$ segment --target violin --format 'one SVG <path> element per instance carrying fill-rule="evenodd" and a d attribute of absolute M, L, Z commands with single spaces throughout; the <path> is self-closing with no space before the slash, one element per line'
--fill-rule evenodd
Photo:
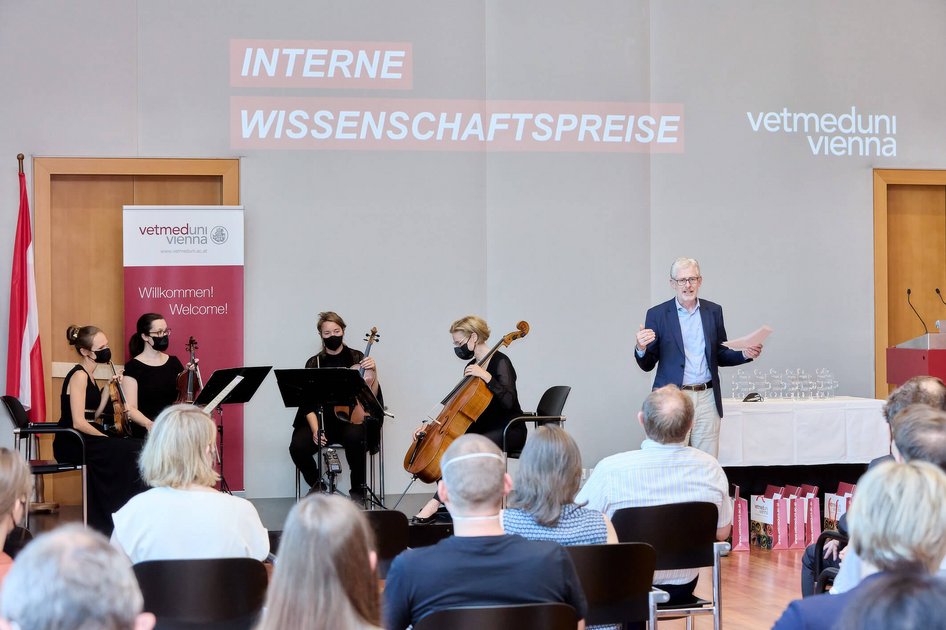
<path fill-rule="evenodd" d="M 197 344 L 197 340 L 190 335 L 186 348 L 190 355 L 190 359 L 188 365 L 193 365 L 194 369 L 185 368 L 177 377 L 177 396 L 176 403 L 183 403 L 192 404 L 199 394 L 203 386 L 197 361 L 195 354 L 195 350 L 199 348 Z"/>
<path fill-rule="evenodd" d="M 441 478 L 440 462 L 444 452 L 456 438 L 466 433 L 470 425 L 477 420 L 492 400 L 493 395 L 483 379 L 473 376 L 465 376 L 442 401 L 443 409 L 423 430 L 418 432 L 404 459 L 404 468 L 416 478 L 426 483 L 433 483 Z M 529 331 L 529 324 L 521 320 L 517 325 L 517 330 L 506 335 L 496 344 L 478 364 L 482 368 L 501 347 L 507 347 L 514 341 L 527 335 Z"/>
<path fill-rule="evenodd" d="M 128 411 L 126 398 L 122 387 L 118 380 L 111 380 L 108 385 L 109 393 L 112 403 L 113 415 L 111 424 L 103 417 L 103 426 L 107 434 L 116 437 L 125 437 L 131 435 L 131 424 Z M 109 360 L 108 364 L 111 369 L 113 376 L 118 377 L 116 369 L 113 363 Z"/>
<path fill-rule="evenodd" d="M 353 408 L 345 405 L 338 405 L 334 407 L 334 413 L 340 420 L 354 424 L 359 425 L 363 424 L 366 416 L 363 406 L 357 402 Z M 366 359 L 369 355 L 373 344 L 379 342 L 380 338 L 376 327 L 372 327 L 370 331 L 365 335 L 366 345 L 364 352 L 364 356 Z M 364 378 L 365 369 L 359 366 L 358 370 L 360 375 Z"/>

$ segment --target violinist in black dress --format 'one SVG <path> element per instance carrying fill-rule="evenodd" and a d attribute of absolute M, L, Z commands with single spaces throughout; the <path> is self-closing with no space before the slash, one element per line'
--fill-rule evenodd
<path fill-rule="evenodd" d="M 109 363 L 111 353 L 106 335 L 95 326 L 70 326 L 66 333 L 69 343 L 75 347 L 81 358 L 64 379 L 61 395 L 61 417 L 58 426 L 76 429 L 83 436 L 87 478 L 88 524 L 106 535 L 110 535 L 113 528 L 112 514 L 120 508 L 134 495 L 146 489 L 139 475 L 137 462 L 143 441 L 132 437 L 113 437 L 105 434 L 102 419 L 113 415 L 112 402 L 108 393 L 99 388 L 94 379 L 96 365 Z M 53 443 L 54 455 L 59 462 L 78 463 L 82 460 L 83 444 L 72 433 L 57 433 Z"/>

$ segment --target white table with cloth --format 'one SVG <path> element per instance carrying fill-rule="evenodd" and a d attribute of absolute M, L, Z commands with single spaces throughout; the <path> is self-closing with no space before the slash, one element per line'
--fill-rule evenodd
<path fill-rule="evenodd" d="M 889 453 L 890 436 L 888 427 L 882 414 L 883 400 L 842 396 L 825 399 L 772 399 L 751 403 L 728 399 L 723 399 L 724 415 L 721 423 L 719 461 L 722 466 L 776 466 L 867 463 L 875 458 Z"/>

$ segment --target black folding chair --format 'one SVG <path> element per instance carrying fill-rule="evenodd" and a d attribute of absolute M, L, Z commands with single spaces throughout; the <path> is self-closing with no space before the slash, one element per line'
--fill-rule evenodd
<path fill-rule="evenodd" d="M 813 572 L 815 576 L 814 594 L 824 593 L 830 589 L 839 571 L 837 567 L 824 568 L 824 545 L 830 539 L 834 539 L 839 541 L 838 552 L 848 544 L 848 537 L 834 530 L 824 530 L 819 536 L 815 544 L 814 559 L 814 567 Z"/>
<path fill-rule="evenodd" d="M 422 618 L 413 626 L 415 630 L 575 630 L 578 620 L 576 612 L 571 606 L 561 603 L 538 603 L 521 605 L 458 607 L 436 611 Z"/>
<path fill-rule="evenodd" d="M 394 558 L 409 546 L 409 523 L 406 515 L 398 511 L 390 510 L 368 510 L 364 512 L 374 532 L 377 547 L 378 563 L 378 578 L 384 578 L 390 565 Z"/>
<path fill-rule="evenodd" d="M 719 630 L 721 623 L 721 592 L 720 557 L 728 555 L 731 546 L 727 543 L 716 541 L 718 510 L 714 503 L 690 502 L 646 507 L 618 509 L 611 518 L 620 542 L 645 542 L 653 546 L 656 553 L 656 570 L 694 569 L 712 566 L 713 600 L 694 598 L 693 602 L 682 604 L 659 604 L 657 618 L 669 618 L 686 617 L 688 630 L 692 627 L 692 619 L 694 615 L 709 614 L 713 616 L 715 630 Z"/>
<path fill-rule="evenodd" d="M 14 448 L 21 453 L 21 443 L 25 441 L 26 447 L 25 458 L 29 464 L 33 475 L 37 476 L 75 471 L 80 471 L 81 477 L 81 495 L 83 523 L 87 525 L 87 475 L 85 453 L 85 444 L 81 433 L 73 428 L 60 427 L 53 423 L 33 423 L 29 421 L 27 413 L 20 401 L 16 397 L 5 395 L 0 398 L 13 424 L 14 442 Z M 32 459 L 33 435 L 72 433 L 81 445 L 81 462 L 61 463 L 54 460 Z M 29 525 L 29 514 L 27 513 L 27 529 Z"/>
<path fill-rule="evenodd" d="M 221 559 L 165 560 L 147 561 L 135 564 L 133 568 L 144 598 L 144 610 L 156 614 L 158 630 L 182 630 L 194 628 L 213 628 L 221 630 L 248 630 L 254 626 L 264 603 L 268 579 L 265 567 L 257 560 L 249 558 L 219 558 Z"/>
<path fill-rule="evenodd" d="M 510 428 L 516 424 L 531 422 L 537 427 L 551 422 L 562 427 L 566 419 L 562 414 L 566 401 L 571 390 L 570 386 L 560 386 L 549 387 L 541 397 L 534 413 L 526 413 L 511 420 L 504 429 L 503 436 L 503 450 L 507 458 L 518 458 L 521 453 L 521 449 L 509 450 L 507 442 L 507 435 Z"/>
<path fill-rule="evenodd" d="M 649 622 L 651 630 L 656 628 L 657 604 L 669 600 L 668 594 L 652 588 L 656 557 L 653 547 L 645 543 L 621 543 L 615 544 L 579 545 L 565 547 L 572 560 L 581 583 L 588 605 L 588 612 L 585 619 L 586 625 L 623 624 Z"/>

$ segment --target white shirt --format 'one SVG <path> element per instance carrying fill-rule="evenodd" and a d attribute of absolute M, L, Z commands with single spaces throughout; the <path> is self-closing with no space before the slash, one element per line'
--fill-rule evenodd
<path fill-rule="evenodd" d="M 641 450 L 624 452 L 603 459 L 595 468 L 576 498 L 576 503 L 587 502 L 587 508 L 604 512 L 611 518 L 616 510 L 629 507 L 641 507 L 688 502 L 706 502 L 715 504 L 718 509 L 718 529 L 732 523 L 732 502 L 728 493 L 728 479 L 716 459 L 700 450 L 681 444 L 664 444 L 648 439 L 641 444 Z M 655 571 L 654 584 L 686 584 L 698 576 L 698 569 L 683 569 L 668 571 Z"/>
<path fill-rule="evenodd" d="M 151 489 L 132 498 L 117 512 L 113 514 L 114 528 L 112 542 L 126 553 L 133 563 L 151 560 L 178 559 L 199 559 L 233 557 L 247 557 L 264 560 L 269 552 L 269 537 L 254 506 L 247 500 L 212 490 L 190 490 L 161 487 Z"/>

